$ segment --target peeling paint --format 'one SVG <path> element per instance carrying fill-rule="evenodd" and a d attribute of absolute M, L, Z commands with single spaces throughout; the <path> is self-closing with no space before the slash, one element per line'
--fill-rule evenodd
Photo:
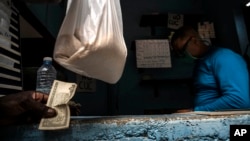
<path fill-rule="evenodd" d="M 111 141 L 115 140 L 124 141 L 174 141 L 178 140 L 185 141 L 198 141 L 202 140 L 225 141 L 229 141 L 229 126 L 235 124 L 250 125 L 250 114 L 222 116 L 211 116 L 187 114 L 171 114 L 169 115 L 154 115 L 128 116 L 94 117 L 72 117 L 70 127 L 64 130 L 48 131 L 44 131 L 38 130 L 38 124 L 0 127 L 1 134 L 0 137 L 1 141 L 67 141 L 82 141 L 105 140 Z"/>

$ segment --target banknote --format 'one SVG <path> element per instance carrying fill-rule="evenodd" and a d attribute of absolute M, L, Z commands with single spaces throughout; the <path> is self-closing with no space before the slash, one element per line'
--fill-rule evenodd
<path fill-rule="evenodd" d="M 73 96 L 74 96 L 77 86 L 77 84 L 73 83 L 66 82 L 55 80 L 54 80 L 49 96 L 48 100 L 46 105 L 55 109 L 57 113 L 57 116 L 52 118 L 42 118 L 39 125 L 38 129 L 43 130 L 53 130 L 64 129 L 69 127 L 70 119 L 70 109 L 68 105 L 68 103 Z"/>

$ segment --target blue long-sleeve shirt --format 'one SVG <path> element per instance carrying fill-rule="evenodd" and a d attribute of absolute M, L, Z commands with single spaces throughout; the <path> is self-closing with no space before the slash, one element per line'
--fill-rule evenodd
<path fill-rule="evenodd" d="M 234 52 L 229 49 L 223 48 L 212 48 L 206 55 L 203 59 L 199 59 L 196 70 L 194 72 L 194 85 L 196 89 L 195 104 L 194 111 L 213 111 L 227 109 L 233 109 L 250 108 L 249 80 L 249 76 L 247 66 L 245 61 L 242 56 Z"/>

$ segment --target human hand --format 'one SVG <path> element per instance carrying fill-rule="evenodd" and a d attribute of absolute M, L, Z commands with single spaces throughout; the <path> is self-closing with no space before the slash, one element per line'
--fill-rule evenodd
<path fill-rule="evenodd" d="M 192 109 L 180 109 L 175 112 L 176 113 L 181 113 L 192 112 L 194 110 Z"/>
<path fill-rule="evenodd" d="M 45 105 L 47 101 L 48 97 L 48 95 L 40 92 L 32 91 L 24 91 L 19 93 L 7 95 L 3 97 L 0 98 L 0 125 L 3 125 L 24 122 L 32 122 L 40 120 L 42 117 L 47 118 L 56 116 L 56 111 L 53 109 Z"/>
<path fill-rule="evenodd" d="M 79 103 L 74 102 L 76 101 L 69 101 L 68 104 L 71 112 L 71 116 L 79 116 L 81 112 L 81 104 Z"/>

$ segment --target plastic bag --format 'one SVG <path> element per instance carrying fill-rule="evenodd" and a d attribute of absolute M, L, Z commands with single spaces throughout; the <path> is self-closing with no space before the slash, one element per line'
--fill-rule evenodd
<path fill-rule="evenodd" d="M 117 82 L 120 78 L 123 72 L 126 60 L 127 54 L 127 50 L 123 35 L 122 14 L 119 0 L 69 0 L 68 3 L 67 12 L 57 37 L 53 56 L 54 60 L 62 66 L 78 74 L 97 79 L 101 80 L 105 82 L 113 84 Z"/>

